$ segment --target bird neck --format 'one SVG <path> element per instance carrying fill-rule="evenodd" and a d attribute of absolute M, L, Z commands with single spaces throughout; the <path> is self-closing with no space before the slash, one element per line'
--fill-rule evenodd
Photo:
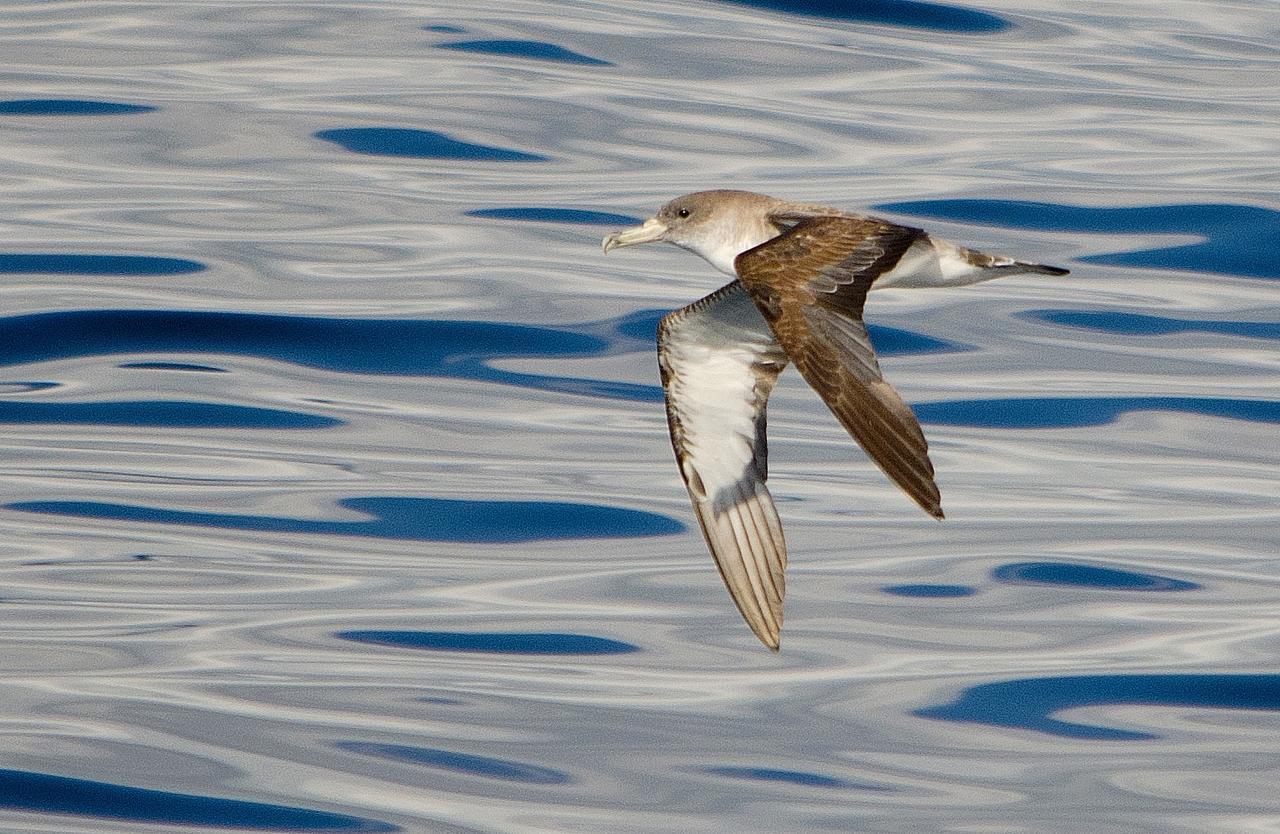
<path fill-rule="evenodd" d="M 778 228 L 762 220 L 755 223 L 726 223 L 707 229 L 707 233 L 696 239 L 678 243 L 684 248 L 701 257 L 721 272 L 732 277 L 737 277 L 734 261 L 738 255 L 779 235 Z"/>

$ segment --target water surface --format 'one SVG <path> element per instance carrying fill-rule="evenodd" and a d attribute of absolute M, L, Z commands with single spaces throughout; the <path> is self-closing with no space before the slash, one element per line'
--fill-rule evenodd
<path fill-rule="evenodd" d="M 4 218 L 0 407 L 3 542 L 0 829 L 95 833 L 115 830 L 724 833 L 1261 831 L 1277 827 L 1277 567 L 1276 203 L 1280 67 L 1274 4 L 1091 4 L 720 0 L 695 4 L 290 4 L 267 1 L 244 5 L 12 4 L 0 29 L 7 73 L 0 109 Z M 659 318 L 715 289 L 724 278 L 673 246 L 600 252 L 600 239 L 686 191 L 736 187 L 886 215 L 967 245 L 1071 268 L 1069 277 L 1025 276 L 953 291 L 873 293 L 866 315 L 886 376 L 921 415 L 949 517 L 927 519 L 869 463 L 792 371 L 770 400 L 770 479 L 792 552 L 782 653 L 765 651 L 739 620 L 701 541 L 671 455 L 653 347 Z"/>

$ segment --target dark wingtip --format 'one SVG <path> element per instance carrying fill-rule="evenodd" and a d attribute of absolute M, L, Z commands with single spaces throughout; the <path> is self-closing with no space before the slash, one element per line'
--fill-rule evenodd
<path fill-rule="evenodd" d="M 1054 276 L 1059 276 L 1066 275 L 1070 273 L 1069 269 L 1054 266 L 1044 265 L 1033 265 L 1032 271 L 1036 273 Z"/>

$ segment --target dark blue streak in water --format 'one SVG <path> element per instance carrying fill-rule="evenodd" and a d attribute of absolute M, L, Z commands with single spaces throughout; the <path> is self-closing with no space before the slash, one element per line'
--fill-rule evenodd
<path fill-rule="evenodd" d="M 508 208 L 480 209 L 465 212 L 466 216 L 488 219 L 511 220 L 526 222 L 536 222 L 593 225 L 625 225 L 638 223 L 640 219 L 632 216 L 595 211 L 550 207 L 512 207 Z"/>
<path fill-rule="evenodd" d="M 118 115 L 143 113 L 157 110 L 155 106 L 88 100 L 50 99 L 0 100 L 0 115 Z"/>
<path fill-rule="evenodd" d="M 197 353 L 254 356 L 345 373 L 440 376 L 500 383 L 556 392 L 639 401 L 661 401 L 659 386 L 530 374 L 494 369 L 489 362 L 506 358 L 593 357 L 611 351 L 607 325 L 592 325 L 602 336 L 566 329 L 480 321 L 339 319 L 213 312 L 104 310 L 42 313 L 0 319 L 0 366 L 96 355 L 151 353 Z"/>
<path fill-rule="evenodd" d="M 1182 397 L 1047 397 L 949 401 L 919 404 L 913 407 L 920 420 L 927 423 L 988 428 L 1026 428 L 1031 429 L 1097 426 L 1112 422 L 1127 412 L 1152 410 L 1180 412 L 1268 423 L 1280 423 L 1280 401 Z"/>
<path fill-rule="evenodd" d="M 867 324 L 866 328 L 878 355 L 885 356 L 959 352 L 973 350 L 969 345 L 939 339 L 915 332 L 882 325 Z"/>
<path fill-rule="evenodd" d="M 0 382 L 0 389 L 7 389 L 0 392 L 4 394 L 13 393 L 26 393 L 38 391 L 48 390 L 61 387 L 61 383 L 42 381 L 7 381 L 5 382 Z"/>
<path fill-rule="evenodd" d="M 1012 26 L 1010 22 L 993 14 L 963 7 L 911 0 L 721 0 L 764 10 L 858 23 L 880 24 L 943 32 L 980 34 L 1004 31 Z"/>
<path fill-rule="evenodd" d="M 0 319 L 0 367 L 84 356 L 149 353 L 247 355 L 346 373 L 438 376 L 483 381 L 578 395 L 640 401 L 661 401 L 660 386 L 534 374 L 495 369 L 491 362 L 513 358 L 585 358 L 638 350 L 653 351 L 657 322 L 668 310 L 642 310 L 611 320 L 564 327 L 539 327 L 484 321 L 340 319 L 214 312 L 102 310 L 30 314 Z M 868 328 L 879 353 L 885 356 L 963 350 L 968 347 L 908 331 L 875 325 Z"/>
<path fill-rule="evenodd" d="M 118 367 L 125 369 L 153 370 L 191 372 L 216 373 L 227 373 L 225 369 L 211 366 L 172 362 L 133 362 L 131 363 L 121 363 Z"/>
<path fill-rule="evenodd" d="M 911 331 L 887 326 L 867 323 L 866 327 L 878 355 L 885 356 L 959 352 L 973 350 L 972 346 L 940 339 Z M 631 338 L 645 341 L 647 350 L 655 346 L 658 323 L 670 310 L 640 310 L 611 322 L 618 334 Z"/>
<path fill-rule="evenodd" d="M 880 591 L 897 596 L 927 598 L 958 598 L 971 596 L 976 593 L 976 589 L 969 586 L 942 584 L 902 584 L 904 585 L 883 586 Z"/>
<path fill-rule="evenodd" d="M 560 771 L 519 762 L 439 749 L 370 742 L 340 741 L 334 745 L 345 751 L 418 765 L 423 765 L 473 775 L 534 785 L 563 785 L 571 782 L 570 776 Z"/>
<path fill-rule="evenodd" d="M 1146 705 L 1180 707 L 1280 711 L 1280 674 L 1136 674 L 1132 675 L 1091 675 L 1024 679 L 978 685 L 964 691 L 955 702 L 913 712 L 920 717 L 1029 730 L 1070 738 L 1100 740 L 1148 740 L 1160 737 L 1154 734 L 1062 721 L 1050 717 L 1056 712 L 1074 708 L 1107 705 Z"/>
<path fill-rule="evenodd" d="M 445 33 L 460 34 L 466 31 L 463 27 L 455 25 L 443 24 L 438 24 L 434 25 L 427 25 L 422 28 L 427 31 Z"/>
<path fill-rule="evenodd" d="M 150 256 L 47 253 L 0 253 L 0 274 L 45 274 L 68 275 L 131 276 L 160 276 L 192 273 L 206 270 L 206 265 L 192 260 Z"/>
<path fill-rule="evenodd" d="M 558 633 L 404 631 L 384 630 L 355 630 L 336 633 L 337 637 L 353 641 L 400 648 L 440 651 L 529 655 L 606 655 L 639 652 L 638 646 L 623 642 L 589 635 Z"/>
<path fill-rule="evenodd" d="M 808 787 L 852 789 L 876 791 L 888 791 L 886 787 L 864 783 L 858 783 L 824 775 L 800 771 L 754 767 L 719 766 L 703 768 L 704 773 L 731 778 L 789 784 Z"/>
<path fill-rule="evenodd" d="M 225 404 L 178 401 L 120 401 L 93 403 L 59 402 L 0 401 L 0 424 L 108 425 L 171 428 L 306 429 L 327 428 L 342 425 L 343 421 L 333 418 L 292 411 Z"/>
<path fill-rule="evenodd" d="M 48 514 L 148 523 L 196 525 L 214 528 L 271 532 L 357 536 L 400 540 L 499 543 L 590 538 L 612 538 L 664 535 L 682 532 L 685 527 L 674 519 L 649 512 L 589 504 L 535 501 L 485 501 L 400 497 L 366 497 L 341 500 L 340 506 L 372 517 L 364 520 L 336 521 L 257 515 L 199 512 L 90 501 L 33 501 L 8 504 L 7 509 Z"/>
<path fill-rule="evenodd" d="M 1183 591 L 1200 589 L 1195 583 L 1154 575 L 1089 565 L 1060 562 L 1024 562 L 1002 565 L 992 570 L 992 576 L 995 580 L 1010 584 L 1024 584 L 1131 591 Z"/>
<path fill-rule="evenodd" d="M 545 156 L 511 149 L 464 142 L 438 132 L 405 128 L 373 127 L 369 128 L 346 128 L 323 130 L 314 134 L 316 138 L 337 144 L 350 151 L 372 155 L 469 161 L 504 162 L 521 162 L 546 161 Z"/>
<path fill-rule="evenodd" d="M 93 817 L 135 823 L 246 829 L 258 831 L 320 832 L 389 832 L 401 830 L 396 826 L 376 820 L 295 807 L 139 788 L 116 784 L 20 770 L 0 770 L 0 808 L 42 814 L 61 814 Z"/>
<path fill-rule="evenodd" d="M 884 204 L 876 208 L 925 217 L 1042 230 L 1137 234 L 1180 234 L 1206 237 L 1204 242 L 1154 249 L 1083 257 L 1077 260 L 1102 264 L 1221 273 L 1253 278 L 1280 279 L 1280 259 L 1275 256 L 1275 241 L 1280 239 L 1280 211 L 1255 206 L 1224 204 L 1186 204 L 1123 208 L 1089 208 L 1044 203 L 992 200 L 937 200 Z"/>
<path fill-rule="evenodd" d="M 439 44 L 439 48 L 508 57 L 526 58 L 589 66 L 612 66 L 611 62 L 580 54 L 554 44 L 531 40 L 482 40 L 460 41 Z"/>
<path fill-rule="evenodd" d="M 1018 314 L 1022 318 L 1033 319 L 1065 326 L 1125 335 L 1156 336 L 1190 333 L 1201 333 L 1273 340 L 1280 339 L 1280 322 L 1243 322 L 1206 319 L 1178 318 L 1110 311 L 1036 310 Z"/>

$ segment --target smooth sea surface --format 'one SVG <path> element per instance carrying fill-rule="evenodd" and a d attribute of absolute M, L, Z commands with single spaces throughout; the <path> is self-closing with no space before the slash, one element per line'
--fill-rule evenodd
<path fill-rule="evenodd" d="M 702 2 L 71 2 L 4 4 L 0 36 L 0 832 L 472 832 L 490 834 L 798 834 L 802 832 L 1279 832 L 1280 816 L 1280 13 L 1275 1 L 946 4 L 905 0 L 706 0 Z M 792 556 L 781 654 L 764 650 L 736 613 L 703 544 L 671 456 L 653 350 L 657 319 L 725 282 L 702 261 L 670 246 L 600 252 L 600 239 L 688 190 L 729 186 L 876 213 L 973 247 L 1071 268 L 1069 277 L 1024 276 L 957 290 L 875 292 L 866 309 L 885 372 L 925 424 L 948 518 L 933 522 L 880 475 L 793 371 L 771 400 L 771 481 Z"/>

